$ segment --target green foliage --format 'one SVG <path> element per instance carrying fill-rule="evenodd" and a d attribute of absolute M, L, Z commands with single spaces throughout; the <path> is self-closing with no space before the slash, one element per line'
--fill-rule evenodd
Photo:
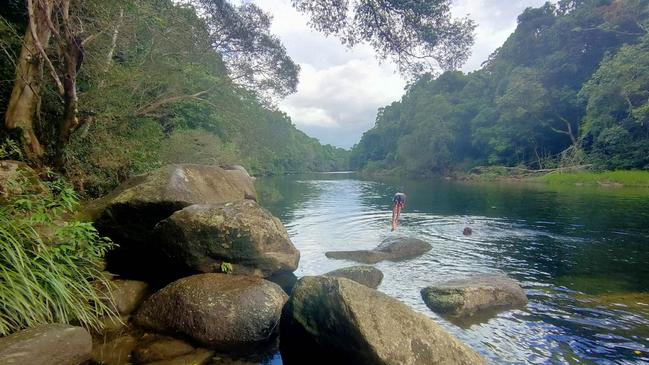
<path fill-rule="evenodd" d="M 231 263 L 226 262 L 222 262 L 220 266 L 220 271 L 223 273 L 228 274 L 232 273 L 233 269 L 233 267 Z"/>
<path fill-rule="evenodd" d="M 22 160 L 23 156 L 22 151 L 18 143 L 11 139 L 6 138 L 0 145 L 0 159 L 7 159 Z"/>
<path fill-rule="evenodd" d="M 380 59 L 390 58 L 404 74 L 415 75 L 440 70 L 455 69 L 467 60 L 473 40 L 474 22 L 466 18 L 453 20 L 450 0 L 362 0 L 342 1 L 320 0 L 292 0 L 293 6 L 310 16 L 310 26 L 328 35 L 334 35 L 340 38 L 342 42 L 350 46 L 364 42 L 373 47 Z"/>
<path fill-rule="evenodd" d="M 0 207 L 0 335 L 5 335 L 25 327 L 48 323 L 79 323 L 87 327 L 96 328 L 100 327 L 100 316 L 113 315 L 110 305 L 111 300 L 100 287 L 108 288 L 107 283 L 101 272 L 103 255 L 113 246 L 111 242 L 99 236 L 91 224 L 66 219 L 73 211 L 78 202 L 76 194 L 71 187 L 57 179 L 47 183 L 52 192 L 35 195 L 14 196 Z"/>
<path fill-rule="evenodd" d="M 350 162 L 354 168 L 375 170 L 380 169 L 417 176 L 448 173 L 454 170 L 467 170 L 475 166 L 488 165 L 523 166 L 532 170 L 594 163 L 599 169 L 649 169 L 649 45 L 649 4 L 641 1 L 562 1 L 556 4 L 548 3 L 539 8 L 530 8 L 518 17 L 518 28 L 508 39 L 485 63 L 482 69 L 466 75 L 459 72 L 447 72 L 436 78 L 426 74 L 410 85 L 402 99 L 380 110 L 374 128 L 366 133 L 352 151 Z"/>

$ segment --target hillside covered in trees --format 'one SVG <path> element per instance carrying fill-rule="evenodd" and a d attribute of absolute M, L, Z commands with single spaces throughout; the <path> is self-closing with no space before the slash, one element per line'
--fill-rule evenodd
<path fill-rule="evenodd" d="M 476 166 L 493 165 L 520 166 L 533 169 L 589 165 L 597 169 L 649 169 L 649 3 L 641 0 L 561 0 L 556 4 L 548 3 L 539 8 L 529 8 L 519 16 L 517 29 L 499 49 L 491 55 L 480 70 L 467 74 L 457 71 L 446 72 L 436 77 L 429 74 L 419 78 L 408 86 L 402 100 L 380 109 L 376 118 L 375 127 L 366 133 L 352 151 L 351 166 L 371 172 L 384 171 L 420 176 L 466 171 Z"/>
<path fill-rule="evenodd" d="M 296 90 L 299 67 L 289 57 L 279 40 L 269 32 L 271 18 L 254 5 L 232 5 L 226 2 L 197 1 L 190 5 L 169 0 L 99 1 L 70 2 L 66 14 L 42 14 L 48 1 L 11 0 L 0 8 L 0 115 L 8 127 L 0 131 L 3 158 L 23 159 L 62 170 L 76 187 L 92 195 L 100 195 L 133 174 L 147 171 L 168 163 L 243 164 L 255 174 L 338 170 L 347 167 L 347 151 L 320 143 L 297 129 L 287 115 L 273 107 L 275 100 Z M 37 37 L 25 38 L 26 43 L 40 37 L 40 44 L 21 52 L 29 17 L 27 4 L 33 7 Z M 48 56 L 45 60 L 37 47 L 43 48 Z M 203 16 L 197 15 L 196 6 L 202 6 Z M 15 87 L 16 73 L 22 75 Z"/>

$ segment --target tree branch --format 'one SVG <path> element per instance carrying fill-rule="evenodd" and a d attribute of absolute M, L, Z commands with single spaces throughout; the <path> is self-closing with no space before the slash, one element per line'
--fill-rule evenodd
<path fill-rule="evenodd" d="M 44 60 L 47 65 L 51 75 L 55 82 L 60 95 L 62 95 L 65 93 L 63 85 L 52 63 L 42 45 L 40 42 L 38 35 L 36 31 L 36 24 L 35 26 L 36 19 L 34 11 L 34 7 L 33 0 L 27 0 L 28 7 L 29 23 L 30 31 L 34 40 L 34 43 Z"/>

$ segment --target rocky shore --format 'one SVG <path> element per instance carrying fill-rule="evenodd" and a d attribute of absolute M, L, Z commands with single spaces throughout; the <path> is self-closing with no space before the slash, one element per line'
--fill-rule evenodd
<path fill-rule="evenodd" d="M 50 364 L 47 359 L 55 359 L 57 364 L 125 365 L 130 364 L 218 364 L 257 353 L 281 351 L 283 364 L 482 364 L 483 358 L 444 330 L 435 321 L 377 290 L 384 274 L 373 266 L 354 266 L 298 280 L 293 273 L 297 268 L 300 256 L 280 221 L 256 202 L 256 194 L 250 176 L 241 168 L 189 165 L 165 166 L 148 174 L 132 178 L 110 194 L 89 204 L 82 215 L 120 246 L 106 256 L 106 275 L 112 276 L 108 290 L 113 295 L 116 317 L 105 318 L 103 330 L 90 332 L 80 327 L 58 324 L 26 329 L 0 339 L 0 364 Z M 501 310 L 526 305 L 525 293 L 504 277 L 467 278 L 468 283 L 438 283 L 422 291 L 422 296 L 431 309 L 443 315 L 464 316 L 494 308 Z M 428 243 L 412 238 L 397 238 L 382 243 L 373 251 L 328 252 L 327 257 L 371 264 L 385 260 L 396 261 L 416 258 L 432 249 Z"/>

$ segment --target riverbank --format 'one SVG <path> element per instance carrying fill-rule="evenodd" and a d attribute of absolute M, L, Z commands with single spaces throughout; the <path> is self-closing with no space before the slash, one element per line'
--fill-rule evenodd
<path fill-rule="evenodd" d="M 618 187 L 641 188 L 649 188 L 649 171 L 633 170 L 603 171 L 590 171 L 587 166 L 553 169 L 532 170 L 519 167 L 493 166 L 480 166 L 467 171 L 454 171 L 438 176 L 450 180 L 476 182 L 495 182 L 541 184 L 551 186 Z M 403 174 L 394 169 L 381 171 L 360 171 L 359 175 L 368 178 L 381 178 L 402 176 Z M 433 178 L 432 176 L 420 176 L 414 178 L 423 179 Z"/>

